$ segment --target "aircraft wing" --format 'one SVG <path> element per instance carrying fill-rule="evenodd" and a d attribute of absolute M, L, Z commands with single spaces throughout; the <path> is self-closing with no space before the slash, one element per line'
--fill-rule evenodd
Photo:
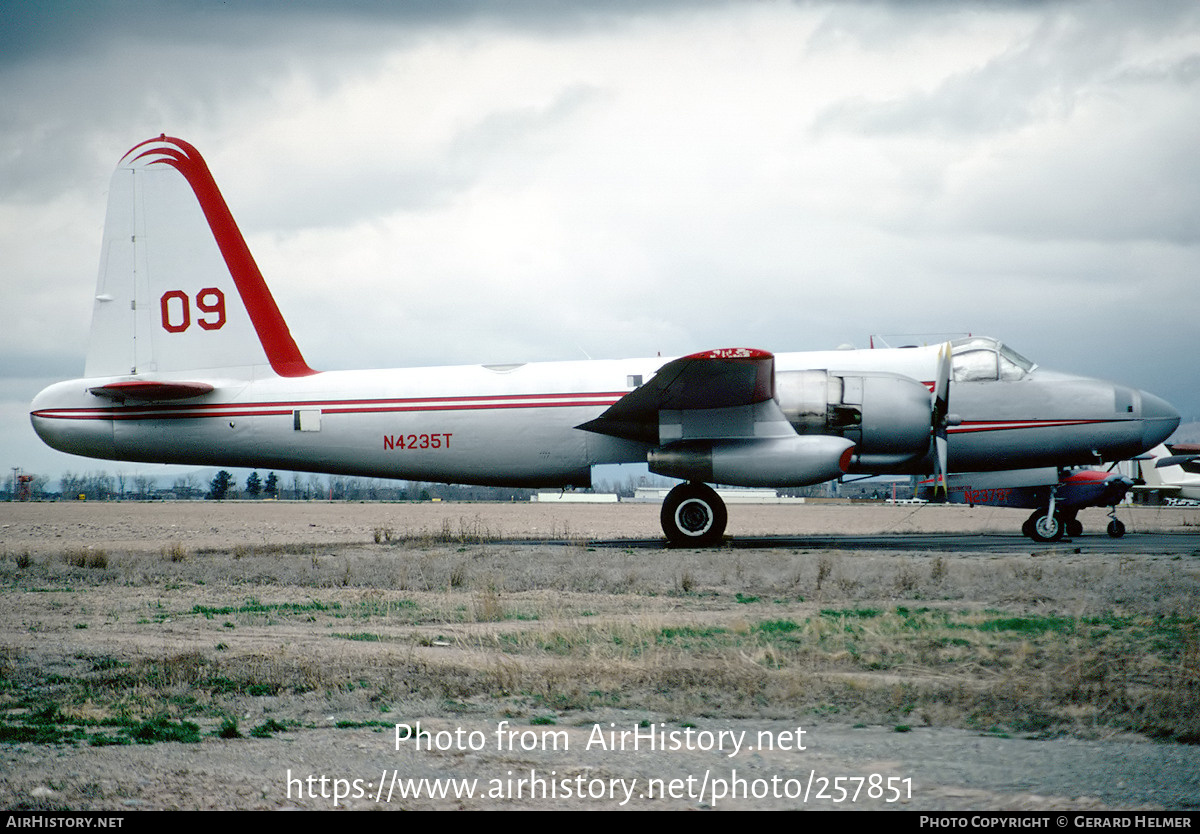
<path fill-rule="evenodd" d="M 761 424 L 756 430 L 755 423 L 768 423 L 774 427 L 765 434 L 779 436 L 781 420 L 789 435 L 794 433 L 775 404 L 774 355 L 766 351 L 744 348 L 728 348 L 697 353 L 668 362 L 647 382 L 622 398 L 597 418 L 576 428 L 625 439 L 655 444 L 684 439 L 720 439 L 765 436 Z"/>

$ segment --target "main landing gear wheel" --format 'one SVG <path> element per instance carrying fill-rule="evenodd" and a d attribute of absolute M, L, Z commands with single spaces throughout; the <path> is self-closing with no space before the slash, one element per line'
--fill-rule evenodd
<path fill-rule="evenodd" d="M 1107 526 L 1107 532 L 1110 537 L 1115 538 L 1121 538 L 1125 533 L 1125 525 L 1120 520 L 1113 518 Z"/>
<path fill-rule="evenodd" d="M 714 490 L 702 483 L 688 483 L 678 485 L 670 491 L 664 501 L 660 516 L 663 531 L 672 546 L 708 547 L 721 541 L 727 522 L 727 511 L 724 503 Z"/>
<path fill-rule="evenodd" d="M 1062 515 L 1065 526 L 1065 535 L 1071 538 L 1080 537 L 1083 533 L 1082 523 L 1077 519 L 1074 513 Z"/>
<path fill-rule="evenodd" d="M 1065 533 L 1065 524 L 1060 515 L 1056 514 L 1051 515 L 1047 510 L 1037 510 L 1026 522 L 1022 529 L 1032 540 L 1040 542 L 1049 542 L 1061 540 Z"/>

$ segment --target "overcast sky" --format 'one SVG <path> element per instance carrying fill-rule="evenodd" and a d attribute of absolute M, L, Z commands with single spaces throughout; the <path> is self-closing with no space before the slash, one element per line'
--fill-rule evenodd
<path fill-rule="evenodd" d="M 668 355 L 732 345 L 787 351 L 867 344 L 870 334 L 972 333 L 994 335 L 1045 367 L 1103 377 L 1151 390 L 1200 420 L 1200 3 L 1180 2 L 538 2 L 96 2 L 0 4 L 0 266 L 8 321 L 0 331 L 0 465 L 56 476 L 63 470 L 175 471 L 74 458 L 44 448 L 28 424 L 28 402 L 45 384 L 82 375 L 109 177 L 128 147 L 163 132 L 189 140 L 204 154 L 310 366 L 321 369 Z"/>

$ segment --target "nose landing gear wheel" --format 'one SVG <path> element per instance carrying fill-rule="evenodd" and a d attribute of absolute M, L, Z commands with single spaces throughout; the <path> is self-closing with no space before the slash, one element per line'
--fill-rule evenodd
<path fill-rule="evenodd" d="M 1115 538 L 1121 538 L 1125 533 L 1125 525 L 1120 520 L 1113 518 L 1107 526 L 1107 532 L 1110 537 Z"/>
<path fill-rule="evenodd" d="M 727 523 L 727 512 L 724 503 L 714 490 L 701 483 L 680 484 L 671 490 L 664 501 L 660 516 L 663 531 L 672 546 L 706 547 L 720 542 Z"/>

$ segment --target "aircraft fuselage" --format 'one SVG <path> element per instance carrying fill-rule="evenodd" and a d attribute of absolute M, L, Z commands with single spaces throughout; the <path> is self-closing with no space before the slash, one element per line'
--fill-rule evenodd
<path fill-rule="evenodd" d="M 517 486 L 588 486 L 592 465 L 644 461 L 653 444 L 578 429 L 654 375 L 667 360 L 655 358 L 363 371 L 328 371 L 294 379 L 246 372 L 244 376 L 192 373 L 214 386 L 212 393 L 188 399 L 159 402 L 107 399 L 88 391 L 125 377 L 75 380 L 52 385 L 34 400 L 31 417 L 39 436 L 56 449 L 92 457 L 162 463 L 285 469 L 374 477 Z M 1167 404 L 1152 395 L 1099 380 L 1038 370 L 1019 380 L 952 383 L 949 407 L 961 420 L 949 429 L 950 470 L 969 471 L 1090 463 L 1133 456 L 1170 434 L 1179 419 Z M 935 372 L 934 348 L 776 354 L 776 373 L 817 369 L 841 372 L 884 372 L 927 382 Z M 894 461 L 854 459 L 851 472 L 925 473 L 933 470 L 929 454 Z"/>

